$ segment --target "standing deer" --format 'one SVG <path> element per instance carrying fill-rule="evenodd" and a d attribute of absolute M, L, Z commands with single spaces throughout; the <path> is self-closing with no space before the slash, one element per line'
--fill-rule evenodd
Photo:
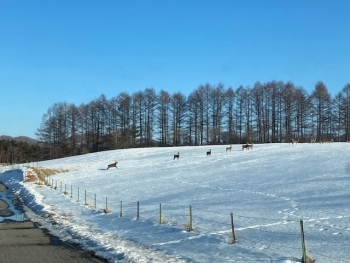
<path fill-rule="evenodd" d="M 253 149 L 253 143 L 251 144 L 245 143 L 247 144 L 242 145 L 242 150 L 247 149 L 247 150 L 252 149 Z"/>
<path fill-rule="evenodd" d="M 208 154 L 210 157 L 211 153 L 211 149 L 208 149 L 210 150 L 206 152 L 208 157 Z"/>
<path fill-rule="evenodd" d="M 292 139 L 289 143 L 289 144 L 291 143 L 293 144 L 291 145 L 296 144 L 299 142 L 299 138 L 297 139 Z"/>
<path fill-rule="evenodd" d="M 231 151 L 232 149 L 232 145 L 229 146 L 231 147 L 226 147 L 226 151 L 229 151 L 227 150 Z"/>
<path fill-rule="evenodd" d="M 177 159 L 179 159 L 179 151 L 178 153 L 174 155 L 174 160 Z"/>
<path fill-rule="evenodd" d="M 108 165 L 107 170 L 112 167 L 118 168 L 117 165 L 118 162 L 116 161 L 113 163 Z"/>
<path fill-rule="evenodd" d="M 311 138 L 310 143 L 315 143 L 316 142 L 316 138 Z"/>

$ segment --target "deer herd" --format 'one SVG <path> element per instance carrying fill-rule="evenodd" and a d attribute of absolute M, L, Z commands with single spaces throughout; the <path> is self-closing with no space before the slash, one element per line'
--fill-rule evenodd
<path fill-rule="evenodd" d="M 242 150 L 247 149 L 247 150 L 252 149 L 253 149 L 253 143 L 247 143 L 242 145 Z M 177 159 L 179 159 L 180 153 L 179 155 L 179 151 L 178 153 L 174 155 L 174 160 Z M 233 150 L 232 149 L 232 145 L 228 146 L 230 147 L 226 147 L 226 152 L 229 151 Z M 211 149 L 209 149 L 206 153 L 207 156 L 210 156 L 211 154 Z"/>
<path fill-rule="evenodd" d="M 335 141 L 332 139 L 323 139 L 319 140 L 319 143 L 323 144 L 324 143 L 332 143 Z M 295 139 L 293 139 L 289 142 L 289 146 L 291 144 L 293 145 L 298 143 L 299 142 L 299 138 Z M 311 138 L 309 141 L 310 143 L 315 144 L 317 140 L 315 139 L 317 138 Z"/>
<path fill-rule="evenodd" d="M 247 144 L 242 144 L 242 150 L 247 149 L 245 150 L 249 150 L 253 149 L 253 143 L 245 143 Z M 299 142 L 299 138 L 295 139 L 291 139 L 289 142 L 289 146 L 291 143 L 292 145 L 300 143 Z M 108 171 L 108 169 L 113 167 L 118 168 L 117 166 L 118 162 L 116 160 L 114 163 L 110 164 L 108 164 L 107 169 Z M 319 143 L 332 143 L 335 141 L 332 139 L 328 139 L 330 140 L 320 140 Z M 174 154 L 174 160 L 177 159 L 179 159 L 180 155 L 179 151 L 177 154 Z M 316 144 L 316 138 L 311 138 L 309 142 L 314 144 L 315 142 Z M 232 150 L 232 145 L 228 146 L 230 147 L 226 147 L 226 152 Z M 207 157 L 211 155 L 211 149 L 209 149 L 206 153 Z"/>

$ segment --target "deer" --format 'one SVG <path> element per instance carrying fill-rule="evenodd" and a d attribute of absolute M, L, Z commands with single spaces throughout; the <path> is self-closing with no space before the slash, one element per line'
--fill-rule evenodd
<path fill-rule="evenodd" d="M 108 165 L 107 169 L 108 171 L 108 169 L 113 167 L 118 168 L 117 165 L 118 162 L 116 161 L 113 163 Z"/>
<path fill-rule="evenodd" d="M 174 160 L 177 159 L 179 159 L 179 151 L 178 153 L 174 155 Z"/>
<path fill-rule="evenodd" d="M 289 143 L 289 144 L 292 143 L 292 145 L 297 144 L 299 142 L 299 138 L 297 139 L 292 139 Z"/>
<path fill-rule="evenodd" d="M 231 147 L 226 147 L 226 151 L 231 151 L 232 149 L 232 145 L 229 146 Z"/>
<path fill-rule="evenodd" d="M 310 143 L 316 143 L 316 138 L 311 138 Z"/>
<path fill-rule="evenodd" d="M 252 149 L 253 149 L 253 144 L 249 144 L 247 143 L 242 145 L 242 150 L 247 149 L 247 150 Z"/>
<path fill-rule="evenodd" d="M 210 156 L 211 154 L 211 149 L 208 149 L 210 150 L 206 152 L 207 156 Z"/>

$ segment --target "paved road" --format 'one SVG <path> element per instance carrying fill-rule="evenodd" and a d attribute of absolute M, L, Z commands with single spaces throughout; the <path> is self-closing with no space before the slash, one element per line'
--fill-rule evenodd
<path fill-rule="evenodd" d="M 64 242 L 53 236 L 47 233 L 47 231 L 39 228 L 32 222 L 28 221 L 21 222 L 9 221 L 0 222 L 0 263 L 64 263 L 68 262 L 81 263 L 97 263 L 108 262 L 95 256 L 92 252 L 83 251 L 76 246 L 66 242 Z M 0 199 L 0 216 L 5 218 L 11 214 L 11 210 L 9 212 L 7 203 Z M 0 191 L 5 191 L 6 189 L 0 182 Z"/>

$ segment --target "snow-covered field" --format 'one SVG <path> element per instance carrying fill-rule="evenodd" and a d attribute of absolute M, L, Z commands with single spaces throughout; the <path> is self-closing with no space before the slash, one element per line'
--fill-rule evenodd
<path fill-rule="evenodd" d="M 212 146 L 128 149 L 102 152 L 36 163 L 31 165 L 55 169 L 66 169 L 70 171 L 48 177 L 53 186 L 39 186 L 34 183 L 22 183 L 24 173 L 30 169 L 22 165 L 13 170 L 9 167 L 0 168 L 0 181 L 20 193 L 28 208 L 27 214 L 32 220 L 40 223 L 62 239 L 81 243 L 87 249 L 96 251 L 98 255 L 112 262 L 157 262 L 161 263 L 192 262 L 204 263 L 223 262 L 281 262 L 285 263 L 300 262 L 302 255 L 300 219 L 304 224 L 305 240 L 308 253 L 317 263 L 350 262 L 350 143 L 315 144 L 267 144 L 255 145 L 253 150 L 242 150 L 241 145 L 232 145 L 232 151 L 225 151 L 226 146 Z M 237 243 L 232 244 L 231 211 L 233 215 Z M 105 169 L 115 160 L 119 161 L 118 168 Z M 190 208 L 193 231 L 186 231 L 189 226 Z M 178 151 L 180 155 L 179 160 L 172 158 Z M 211 157 L 205 154 L 210 148 L 212 152 Z M 102 211 L 107 207 L 111 212 L 106 214 Z M 139 201 L 139 219 L 137 214 Z"/>

